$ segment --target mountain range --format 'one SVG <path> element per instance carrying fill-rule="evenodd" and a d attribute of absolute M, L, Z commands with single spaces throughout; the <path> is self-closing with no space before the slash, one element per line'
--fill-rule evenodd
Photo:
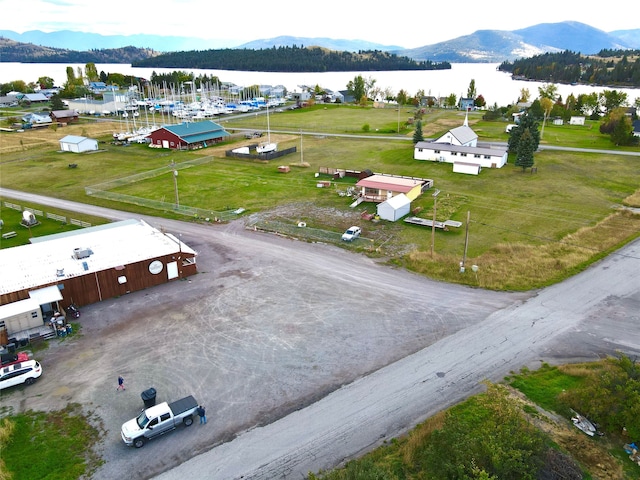
<path fill-rule="evenodd" d="M 232 45 L 223 40 L 208 40 L 192 37 L 162 36 L 141 34 L 126 36 L 106 36 L 98 34 L 69 31 L 46 32 L 38 31 L 28 31 L 21 34 L 10 30 L 0 30 L 0 37 L 26 43 L 73 50 L 82 45 L 84 50 L 120 48 L 130 46 L 164 52 L 168 52 L 230 48 L 263 49 L 284 46 L 318 46 L 339 51 L 381 50 L 421 61 L 427 60 L 457 63 L 481 62 L 492 63 L 529 57 L 547 52 L 555 52 L 569 50 L 585 54 L 594 54 L 603 49 L 640 49 L 640 29 L 606 32 L 579 22 L 566 21 L 557 23 L 545 23 L 518 30 L 479 30 L 470 35 L 458 37 L 447 41 L 408 50 L 396 45 L 383 45 L 360 40 L 282 36 L 269 39 L 261 39 L 239 45 Z"/>

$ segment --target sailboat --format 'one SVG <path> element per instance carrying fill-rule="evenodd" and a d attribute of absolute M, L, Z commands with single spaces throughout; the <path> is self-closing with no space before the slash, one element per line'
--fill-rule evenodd
<path fill-rule="evenodd" d="M 268 153 L 277 151 L 277 143 L 271 142 L 270 134 L 269 111 L 268 102 L 266 107 L 267 123 L 267 142 L 263 142 L 259 144 L 256 148 L 256 152 L 259 154 L 264 153 Z"/>

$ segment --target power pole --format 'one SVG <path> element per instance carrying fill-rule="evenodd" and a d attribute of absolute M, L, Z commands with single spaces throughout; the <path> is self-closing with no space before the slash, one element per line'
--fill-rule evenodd
<path fill-rule="evenodd" d="M 470 215 L 470 211 L 468 211 L 467 214 L 467 218 L 465 232 L 465 239 L 464 250 L 463 259 L 460 266 L 460 271 L 462 274 L 465 270 L 465 264 L 467 255 L 468 243 L 469 231 Z"/>
<path fill-rule="evenodd" d="M 434 199 L 434 208 L 433 212 L 432 229 L 432 233 L 431 254 L 432 259 L 434 255 L 435 235 L 436 212 L 437 210 L 437 197 L 440 192 L 440 190 L 436 189 L 432 195 Z"/>

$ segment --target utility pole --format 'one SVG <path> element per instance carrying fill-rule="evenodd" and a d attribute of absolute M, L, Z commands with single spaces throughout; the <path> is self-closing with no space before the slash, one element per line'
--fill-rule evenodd
<path fill-rule="evenodd" d="M 434 255 L 435 235 L 436 212 L 437 210 L 437 197 L 440 192 L 440 190 L 436 189 L 432 195 L 434 199 L 433 219 L 432 222 L 432 232 L 431 253 L 431 254 L 432 259 Z"/>
<path fill-rule="evenodd" d="M 465 239 L 464 250 L 463 259 L 460 266 L 460 272 L 464 274 L 465 268 L 465 264 L 467 255 L 468 243 L 469 231 L 470 215 L 470 211 L 468 211 L 467 214 L 467 218 L 465 232 Z"/>
<path fill-rule="evenodd" d="M 175 200 L 176 210 L 179 209 L 179 199 L 178 188 L 177 179 L 178 173 L 177 169 L 174 168 L 172 173 L 173 177 L 175 194 Z M 173 160 L 170 166 L 175 168 L 175 163 Z"/>

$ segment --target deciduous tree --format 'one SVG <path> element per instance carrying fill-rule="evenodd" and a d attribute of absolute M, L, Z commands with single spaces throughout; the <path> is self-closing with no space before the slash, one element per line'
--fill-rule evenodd
<path fill-rule="evenodd" d="M 366 93 L 365 81 L 361 75 L 357 75 L 354 79 L 348 82 L 347 86 L 347 90 L 350 95 L 352 95 L 356 102 L 360 102 L 362 98 Z"/>

